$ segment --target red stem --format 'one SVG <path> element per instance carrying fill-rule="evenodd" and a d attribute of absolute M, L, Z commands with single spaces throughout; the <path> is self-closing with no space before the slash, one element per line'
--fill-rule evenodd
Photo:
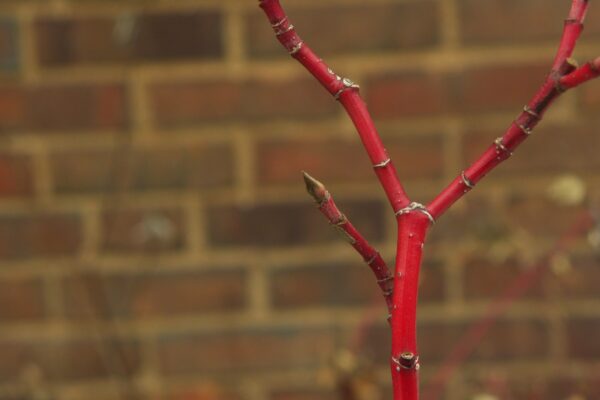
<path fill-rule="evenodd" d="M 569 74 L 560 78 L 559 83 L 561 87 L 565 90 L 573 88 L 599 76 L 600 76 L 600 57 L 596 59 L 585 64 Z"/>
<path fill-rule="evenodd" d="M 394 212 L 396 212 L 404 207 L 410 202 L 399 180 L 397 172 L 390 159 L 363 101 L 358 92 L 359 86 L 347 78 L 342 78 L 334 73 L 310 48 L 298 35 L 278 0 L 260 0 L 260 6 L 266 14 L 280 42 L 292 56 L 304 66 L 321 84 L 332 95 L 341 102 L 355 125 L 359 135 Z"/>
<path fill-rule="evenodd" d="M 565 22 L 562 35 L 555 59 L 552 66 L 552 71 L 555 73 L 559 73 L 566 60 L 571 57 L 577 41 L 583 30 L 583 24 L 589 4 L 589 0 L 573 0 L 569 14 Z"/>
<path fill-rule="evenodd" d="M 315 200 L 321 213 L 326 217 L 330 224 L 340 231 L 348 242 L 363 258 L 374 274 L 378 284 L 381 289 L 390 312 L 392 308 L 393 278 L 385 262 L 380 255 L 357 230 L 343 213 L 339 210 L 332 197 L 323 184 L 306 173 L 304 173 L 304 178 L 307 190 Z"/>
<path fill-rule="evenodd" d="M 541 87 L 514 122 L 510 126 L 503 136 L 499 138 L 469 167 L 456 178 L 436 197 L 428 204 L 427 208 L 435 219 L 439 218 L 447 209 L 475 186 L 487 174 L 505 160 L 509 158 L 513 152 L 532 132 L 555 99 L 569 87 L 562 84 L 562 78 L 576 72 L 578 77 L 585 74 L 574 67 L 569 59 L 583 28 L 583 21 L 589 4 L 587 0 L 573 0 L 569 16 L 565 22 L 564 30 L 551 72 Z"/>
<path fill-rule="evenodd" d="M 394 398 L 396 400 L 409 400 L 418 399 L 418 379 L 419 359 L 416 336 L 416 316 L 419 273 L 423 248 L 426 234 L 430 221 L 426 214 L 419 212 L 411 212 L 398 217 L 398 241 L 396 265 L 392 317 L 392 349 L 391 368 Z"/>

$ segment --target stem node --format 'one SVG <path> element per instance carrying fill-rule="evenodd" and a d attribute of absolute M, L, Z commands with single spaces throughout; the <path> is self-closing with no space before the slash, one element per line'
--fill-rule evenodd
<path fill-rule="evenodd" d="M 396 366 L 396 371 L 400 372 L 402 369 L 407 370 L 413 370 L 418 371 L 420 368 L 419 360 L 419 356 L 418 356 L 411 352 L 404 352 L 398 357 L 392 357 L 392 361 Z"/>

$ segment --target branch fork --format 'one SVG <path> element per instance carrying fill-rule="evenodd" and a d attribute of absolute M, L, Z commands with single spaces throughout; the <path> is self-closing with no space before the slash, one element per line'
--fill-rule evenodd
<path fill-rule="evenodd" d="M 572 0 L 571 9 L 565 21 L 561 40 L 550 71 L 543 84 L 502 136 L 495 139 L 479 158 L 463 171 L 427 205 L 412 201 L 405 192 L 393 163 L 386 151 L 359 91 L 360 87 L 350 79 L 341 77 L 325 64 L 300 37 L 281 6 L 280 0 L 258 0 L 270 22 L 277 38 L 291 56 L 303 65 L 315 78 L 344 108 L 355 126 L 378 179 L 397 219 L 398 229 L 396 261 L 393 275 L 379 254 L 358 231 L 338 208 L 330 194 L 322 183 L 304 172 L 304 179 L 308 191 L 315 200 L 319 210 L 335 228 L 342 232 L 347 241 L 361 256 L 373 272 L 384 296 L 390 315 L 389 321 L 392 329 L 392 354 L 390 363 L 395 400 L 418 400 L 418 381 L 419 359 L 416 341 L 416 313 L 419 271 L 427 230 L 457 201 L 476 186 L 481 179 L 501 163 L 510 157 L 516 149 L 532 132 L 556 98 L 566 91 L 600 76 L 600 56 L 580 66 L 571 58 L 577 41 L 583 30 L 583 23 L 590 0 Z"/>

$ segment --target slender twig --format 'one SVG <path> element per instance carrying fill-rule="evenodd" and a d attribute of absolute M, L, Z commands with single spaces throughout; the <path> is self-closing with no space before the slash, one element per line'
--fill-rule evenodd
<path fill-rule="evenodd" d="M 594 67 L 598 66 L 597 60 L 587 66 L 578 69 L 570 58 L 583 28 L 583 21 L 589 4 L 588 0 L 573 0 L 569 15 L 565 22 L 564 30 L 557 53 L 551 71 L 541 87 L 517 118 L 510 126 L 503 136 L 497 138 L 491 146 L 470 166 L 466 169 L 456 178 L 435 198 L 426 206 L 436 220 L 453 204 L 472 189 L 487 174 L 502 162 L 510 157 L 515 150 L 533 131 L 555 99 L 566 90 L 594 77 L 598 76 L 597 69 L 594 74 Z"/>
<path fill-rule="evenodd" d="M 331 224 L 333 226 L 340 231 L 348 242 L 363 258 L 374 274 L 378 284 L 381 289 L 390 312 L 392 307 L 393 278 L 385 262 L 378 251 L 376 251 L 358 231 L 343 213 L 339 210 L 332 197 L 323 184 L 305 172 L 304 177 L 307 190 L 317 203 L 318 208 Z"/>
<path fill-rule="evenodd" d="M 575 70 L 571 73 L 567 75 L 562 77 L 559 81 L 560 86 L 565 90 L 573 88 L 599 76 L 600 74 L 600 57 L 592 61 L 590 61 Z"/>
<path fill-rule="evenodd" d="M 293 58 L 300 62 L 326 89 L 333 96 L 342 104 L 355 125 L 360 137 L 377 175 L 392 207 L 395 212 L 403 208 L 410 202 L 400 182 L 395 168 L 385 149 L 366 106 L 359 93 L 359 86 L 349 79 L 341 77 L 325 64 L 298 35 L 294 26 L 289 19 L 278 0 L 260 0 L 260 6 L 266 14 L 275 32 L 277 38 Z"/>
<path fill-rule="evenodd" d="M 501 295 L 490 304 L 484 316 L 472 325 L 458 341 L 448 355 L 436 373 L 423 397 L 427 400 L 435 400 L 440 398 L 448 382 L 460 366 L 472 353 L 479 345 L 483 339 L 492 328 L 497 320 L 511 305 L 525 294 L 527 290 L 539 280 L 548 269 L 552 258 L 568 249 L 573 243 L 593 226 L 594 219 L 588 210 L 576 218 L 575 222 L 556 242 L 538 263 L 528 268 L 514 279 L 505 289 Z"/>

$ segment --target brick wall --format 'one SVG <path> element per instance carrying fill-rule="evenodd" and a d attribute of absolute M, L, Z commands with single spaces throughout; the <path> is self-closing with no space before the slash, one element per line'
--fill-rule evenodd
<path fill-rule="evenodd" d="M 351 125 L 339 106 L 279 48 L 255 0 L 94 1 L 54 0 L 1 0 L 0 9 L 0 399 L 337 400 L 335 365 L 350 348 L 365 374 L 358 375 L 378 388 L 368 399 L 389 398 L 388 343 L 384 308 L 370 273 L 329 228 L 304 193 L 299 170 L 306 169 L 328 184 L 344 211 L 389 260 L 394 256 L 394 221 Z M 301 34 L 336 70 L 358 82 L 411 196 L 425 202 L 505 129 L 539 83 L 552 57 L 568 2 L 538 0 L 290 0 L 285 2 Z M 431 236 L 423 268 L 419 330 L 424 387 L 466 328 L 486 314 L 486 306 L 546 252 L 584 210 L 600 206 L 599 119 L 600 81 L 564 96 L 524 147 L 437 224 Z M 590 399 L 600 397 L 600 277 L 596 234 L 578 237 L 568 251 L 553 257 L 551 266 L 499 321 L 452 381 L 445 398 L 457 400 L 488 392 L 502 399 L 563 399 L 576 394 Z M 547 195 L 565 173 L 587 189 L 587 201 L 562 206 Z M 593 3 L 578 58 L 597 56 L 600 33 L 600 8 Z"/>

